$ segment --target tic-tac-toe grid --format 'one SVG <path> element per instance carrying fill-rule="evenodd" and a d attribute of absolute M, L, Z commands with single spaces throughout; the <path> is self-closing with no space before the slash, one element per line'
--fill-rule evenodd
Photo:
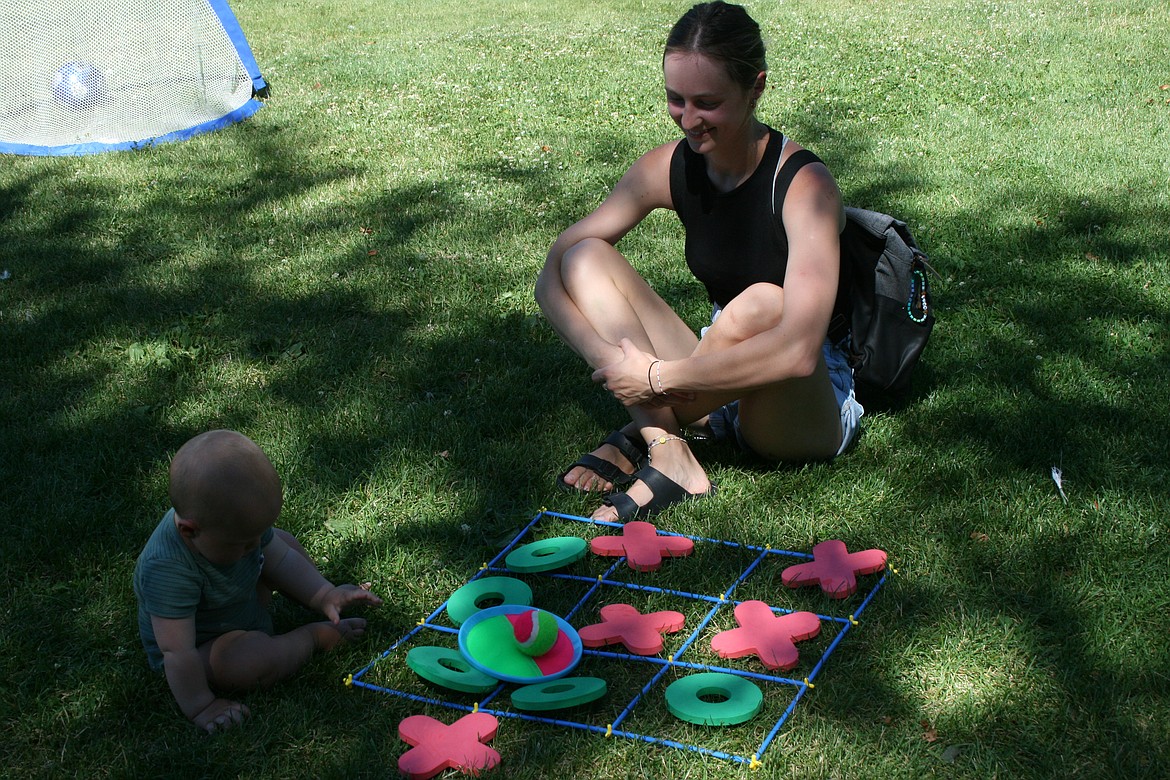
<path fill-rule="evenodd" d="M 347 677 L 346 684 L 456 710 L 488 712 L 499 717 L 554 725 L 696 752 L 756 766 L 824 666 L 884 583 L 886 575 L 859 578 L 859 591 L 848 599 L 830 600 L 816 588 L 789 589 L 780 583 L 782 569 L 813 559 L 811 554 L 673 533 L 660 527 L 659 534 L 689 538 L 695 545 L 690 556 L 665 560 L 656 572 L 636 572 L 623 559 L 592 555 L 552 572 L 516 573 L 505 567 L 507 554 L 525 544 L 560 535 L 589 538 L 621 534 L 623 526 L 542 510 L 492 559 L 477 571 L 469 582 L 488 576 L 508 576 L 527 582 L 533 590 L 533 606 L 558 614 L 576 628 L 600 622 L 599 608 L 612 603 L 628 603 L 643 613 L 669 609 L 684 613 L 687 621 L 680 632 L 664 635 L 665 649 L 656 656 L 628 654 L 621 645 L 584 650 L 582 660 L 572 676 L 597 676 L 607 681 L 609 691 L 599 702 L 542 714 L 520 711 L 511 706 L 507 694 L 518 686 L 502 683 L 488 694 L 465 694 L 431 685 L 406 668 L 405 655 L 411 647 L 433 645 L 457 649 L 458 627 L 446 616 L 446 601 L 365 667 Z M 786 673 L 772 673 L 755 658 L 722 659 L 711 648 L 711 638 L 721 631 L 737 627 L 733 607 L 747 600 L 765 601 L 776 613 L 814 611 L 822 622 L 819 637 L 799 643 L 800 662 Z M 723 672 L 752 681 L 765 692 L 762 711 L 748 723 L 725 727 L 695 726 L 671 717 L 662 700 L 666 685 L 687 675 L 709 671 Z M 695 593 L 689 586 L 697 577 L 708 583 L 726 570 L 726 585 L 717 593 Z M 863 585 L 876 577 L 876 582 L 866 591 Z"/>

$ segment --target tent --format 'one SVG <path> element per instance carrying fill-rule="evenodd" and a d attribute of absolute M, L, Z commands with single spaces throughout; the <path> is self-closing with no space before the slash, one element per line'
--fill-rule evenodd
<path fill-rule="evenodd" d="M 0 153 L 28 155 L 79 155 L 136 148 L 185 139 L 241 121 L 257 111 L 268 89 L 235 16 L 225 0 L 115 0 L 109 4 L 75 0 L 0 0 Z"/>

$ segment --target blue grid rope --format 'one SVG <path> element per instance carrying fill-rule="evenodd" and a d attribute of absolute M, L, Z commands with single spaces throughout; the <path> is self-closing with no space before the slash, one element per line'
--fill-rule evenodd
<path fill-rule="evenodd" d="M 435 622 L 446 610 L 446 601 L 369 664 L 346 678 L 346 684 L 424 704 L 467 712 L 484 712 L 498 717 L 575 729 L 610 737 L 619 737 L 672 748 L 757 767 L 762 756 L 791 716 L 819 673 L 887 579 L 885 572 L 848 618 L 818 614 L 818 619 L 841 625 L 840 629 L 803 680 L 717 665 L 684 661 L 679 658 L 694 644 L 722 609 L 742 603 L 729 597 L 771 554 L 807 560 L 814 558 L 811 554 L 660 531 L 661 535 L 683 537 L 694 541 L 750 551 L 758 554 L 721 595 L 714 596 L 611 579 L 625 562 L 625 557 L 617 558 L 601 576 L 591 577 L 554 572 L 536 573 L 546 579 L 574 581 L 590 585 L 568 613 L 566 619 L 576 614 L 604 587 L 667 595 L 712 605 L 696 628 L 690 632 L 676 652 L 665 658 L 585 648 L 582 655 L 658 667 L 650 679 L 607 726 L 488 707 L 505 691 L 503 682 L 473 706 L 377 685 L 361 679 L 376 665 L 395 653 L 426 629 L 449 635 L 459 631 Z M 619 728 L 646 696 L 658 686 L 662 678 L 672 670 L 714 671 L 793 688 L 797 692 L 764 738 L 759 747 L 750 757 Z M 514 573 L 498 564 L 546 517 L 621 529 L 621 524 L 599 521 L 542 510 L 489 562 L 483 565 L 468 582 L 473 581 L 490 573 Z M 789 613 L 793 610 L 772 607 L 773 612 Z"/>

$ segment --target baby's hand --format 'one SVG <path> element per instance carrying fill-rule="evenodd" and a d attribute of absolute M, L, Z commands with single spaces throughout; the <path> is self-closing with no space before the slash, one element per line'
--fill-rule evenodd
<path fill-rule="evenodd" d="M 244 704 L 221 698 L 216 698 L 201 711 L 192 718 L 192 722 L 198 727 L 210 733 L 227 730 L 240 723 L 251 714 Z"/>
<path fill-rule="evenodd" d="M 360 587 L 350 584 L 337 586 L 325 593 L 320 605 L 321 612 L 335 625 L 339 622 L 341 613 L 344 608 L 356 602 L 360 602 L 376 606 L 383 604 L 382 599 L 368 590 L 369 583 L 365 583 Z"/>

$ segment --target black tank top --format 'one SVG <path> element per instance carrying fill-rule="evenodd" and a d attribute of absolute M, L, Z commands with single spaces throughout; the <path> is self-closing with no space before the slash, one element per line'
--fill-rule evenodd
<path fill-rule="evenodd" d="M 674 208 L 686 230 L 685 257 L 689 269 L 705 287 L 712 302 L 722 307 L 754 283 L 767 282 L 783 287 L 788 257 L 787 239 L 777 215 L 781 214 L 788 185 L 798 169 L 811 162 L 821 162 L 813 153 L 803 151 L 791 156 L 777 178 L 775 212 L 773 208 L 773 181 L 784 140 L 782 133 L 772 129 L 763 158 L 757 168 L 744 183 L 726 194 L 715 191 L 707 175 L 705 158 L 692 150 L 684 139 L 678 143 L 671 160 L 670 185 Z"/>

